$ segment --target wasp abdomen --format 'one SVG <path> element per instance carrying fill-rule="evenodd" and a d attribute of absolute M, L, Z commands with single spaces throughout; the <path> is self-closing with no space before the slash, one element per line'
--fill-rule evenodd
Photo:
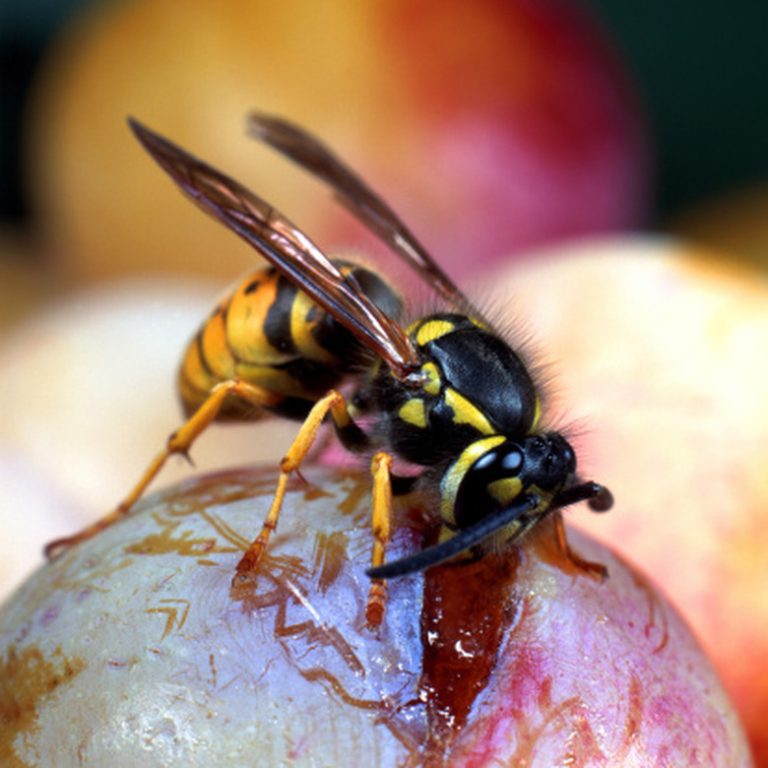
<path fill-rule="evenodd" d="M 330 389 L 336 387 L 347 374 L 366 365 L 371 356 L 367 348 L 292 283 L 271 267 L 247 275 L 232 293 L 219 303 L 187 347 L 179 372 L 179 390 L 185 411 L 190 414 L 203 404 L 214 387 L 221 382 L 239 379 L 271 393 L 271 403 L 263 409 L 254 408 L 253 404 L 232 396 L 226 400 L 217 415 L 218 420 L 254 420 L 261 417 L 265 410 L 291 418 L 304 419 L 314 403 Z M 399 313 L 400 301 L 391 288 L 375 275 L 362 267 L 336 261 L 345 273 L 365 286 L 366 291 L 385 312 Z"/>

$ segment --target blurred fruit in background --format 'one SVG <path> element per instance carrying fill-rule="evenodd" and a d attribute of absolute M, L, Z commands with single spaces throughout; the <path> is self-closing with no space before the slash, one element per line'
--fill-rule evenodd
<path fill-rule="evenodd" d="M 78 279 L 144 271 L 192 271 L 234 275 L 254 261 L 251 254 L 210 222 L 194 214 L 143 155 L 124 122 L 129 113 L 259 190 L 323 245 L 370 245 L 347 215 L 329 202 L 294 169 L 244 135 L 244 118 L 249 109 L 278 113 L 304 124 L 340 150 L 385 194 L 451 273 L 458 277 L 472 272 L 478 263 L 511 256 L 520 247 L 568 235 L 633 227 L 643 223 L 649 207 L 649 156 L 645 123 L 618 57 L 589 16 L 574 3 L 484 0 L 470 4 L 458 1 L 413 4 L 403 0 L 364 4 L 349 0 L 325 3 L 289 2 L 134 0 L 98 5 L 68 31 L 51 52 L 37 84 L 30 113 L 27 157 L 34 203 L 50 249 Z"/>
<path fill-rule="evenodd" d="M 0 333 L 7 327 L 19 322 L 37 307 L 45 303 L 53 290 L 54 284 L 53 276 L 41 271 L 36 258 L 35 249 L 28 236 L 12 227 L 0 225 Z"/>
<path fill-rule="evenodd" d="M 685 616 L 710 655 L 745 722 L 759 765 L 768 765 L 768 729 L 764 723 L 768 700 L 768 621 L 766 535 L 768 528 L 768 401 L 765 382 L 768 376 L 768 274 L 741 266 L 730 255 L 707 251 L 689 243 L 658 237 L 627 237 L 557 246 L 496 278 L 498 297 L 513 296 L 515 310 L 541 341 L 542 363 L 552 360 L 551 378 L 561 416 L 556 425 L 572 424 L 583 473 L 605 482 L 617 498 L 617 513 L 599 516 L 572 514 L 573 523 L 615 546 L 656 580 Z"/>

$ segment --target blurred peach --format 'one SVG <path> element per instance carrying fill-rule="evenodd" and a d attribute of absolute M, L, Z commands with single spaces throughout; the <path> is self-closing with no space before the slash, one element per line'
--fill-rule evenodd
<path fill-rule="evenodd" d="M 642 566 L 678 605 L 716 665 L 746 724 L 759 764 L 768 764 L 768 728 L 764 722 L 768 701 L 768 601 L 764 595 L 768 577 L 768 473 L 765 466 L 768 455 L 768 278 L 763 271 L 739 267 L 728 256 L 705 252 L 682 241 L 642 237 L 565 244 L 536 255 L 534 261 L 496 276 L 497 298 L 514 296 L 513 308 L 541 340 L 542 357 L 554 361 L 552 381 L 561 396 L 561 419 L 583 434 L 582 472 L 607 484 L 617 497 L 617 512 L 598 517 L 575 516 L 574 521 Z"/>
<path fill-rule="evenodd" d="M 618 57 L 584 9 L 567 0 L 533 3 L 528 0 L 412 3 L 401 0 L 364 4 L 349 0 L 315 3 L 299 0 L 286 2 L 127 0 L 100 4 L 70 28 L 52 52 L 37 85 L 29 122 L 28 164 L 38 216 L 53 252 L 79 277 L 101 277 L 127 271 L 199 271 L 233 275 L 252 262 L 252 255 L 205 219 L 193 215 L 140 150 L 124 126 L 129 113 L 247 183 L 285 211 L 323 245 L 370 243 L 358 228 L 295 169 L 244 135 L 244 117 L 250 109 L 279 113 L 308 126 L 349 158 L 393 203 L 450 272 L 461 278 L 478 264 L 507 256 L 522 246 L 568 234 L 619 229 L 639 224 L 648 208 L 648 155 L 644 121 Z"/>

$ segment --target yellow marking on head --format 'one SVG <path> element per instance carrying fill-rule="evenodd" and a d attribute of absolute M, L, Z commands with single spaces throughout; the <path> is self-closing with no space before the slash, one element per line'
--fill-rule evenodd
<path fill-rule="evenodd" d="M 469 319 L 471 323 L 481 330 L 488 332 L 491 332 L 491 328 L 481 320 L 477 318 L 471 316 L 467 319 Z"/>
<path fill-rule="evenodd" d="M 479 408 L 453 388 L 448 387 L 445 391 L 445 402 L 452 410 L 454 414 L 453 421 L 456 424 L 467 424 L 473 427 L 482 434 L 492 435 L 495 431 L 486 417 Z"/>
<path fill-rule="evenodd" d="M 541 405 L 540 398 L 536 395 L 534 409 L 534 414 L 532 422 L 529 433 L 533 433 L 537 428 L 540 420 L 541 414 Z"/>
<path fill-rule="evenodd" d="M 442 525 L 438 537 L 437 543 L 442 543 L 457 536 L 458 531 L 449 527 L 446 525 Z M 462 560 L 466 560 L 474 556 L 472 550 L 468 549 L 458 553 L 452 558 L 452 562 L 458 562 Z"/>
<path fill-rule="evenodd" d="M 444 474 L 440 484 L 441 498 L 441 516 L 447 523 L 455 525 L 454 508 L 459 487 L 467 472 L 470 468 L 483 454 L 505 442 L 506 438 L 500 435 L 495 435 L 474 441 L 466 447 Z"/>
<path fill-rule="evenodd" d="M 422 386 L 423 390 L 430 395 L 438 395 L 441 387 L 441 381 L 439 369 L 435 363 L 431 362 L 427 362 L 421 367 L 421 371 L 424 377 L 424 382 Z"/>
<path fill-rule="evenodd" d="M 538 496 L 541 500 L 539 504 L 535 509 L 531 511 L 531 514 L 538 513 L 542 513 L 549 509 L 553 499 L 554 499 L 555 493 L 551 491 L 542 490 L 538 485 L 532 485 L 527 488 L 527 491 Z"/>
<path fill-rule="evenodd" d="M 429 343 L 452 331 L 455 327 L 454 323 L 446 320 L 427 320 L 420 326 L 416 332 L 416 341 L 419 346 L 424 346 Z"/>
<path fill-rule="evenodd" d="M 518 519 L 512 521 L 492 534 L 487 540 L 486 546 L 495 551 L 503 551 L 512 539 L 518 540 L 523 536 L 533 527 L 534 523 L 530 519 L 526 518 L 524 520 Z"/>
<path fill-rule="evenodd" d="M 522 490 L 522 483 L 519 477 L 508 477 L 495 480 L 487 486 L 488 493 L 497 501 L 501 504 L 507 504 L 517 498 Z"/>
<path fill-rule="evenodd" d="M 410 425 L 420 428 L 425 428 L 427 425 L 427 420 L 424 401 L 418 398 L 411 398 L 402 405 L 398 412 L 399 418 Z"/>

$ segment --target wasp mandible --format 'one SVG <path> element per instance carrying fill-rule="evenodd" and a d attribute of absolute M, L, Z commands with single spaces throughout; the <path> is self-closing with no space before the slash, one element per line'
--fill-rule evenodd
<path fill-rule="evenodd" d="M 104 529 L 130 510 L 171 454 L 187 454 L 195 439 L 216 419 L 252 419 L 265 411 L 303 422 L 281 465 L 274 498 L 261 530 L 237 565 L 235 581 L 254 572 L 276 527 L 289 476 L 300 467 L 327 416 L 345 449 L 371 458 L 373 548 L 366 619 L 371 626 L 381 623 L 385 601 L 385 580 L 431 567 L 464 552 L 481 550 L 490 543 L 515 543 L 552 511 L 586 499 L 597 512 L 611 507 L 611 495 L 603 485 L 578 480 L 575 451 L 562 434 L 540 428 L 540 401 L 534 381 L 524 363 L 450 279 L 388 205 L 324 144 L 297 126 L 282 119 L 256 114 L 249 119 L 250 132 L 325 182 L 341 202 L 429 284 L 449 308 L 402 326 L 403 301 L 383 279 L 365 267 L 329 258 L 295 224 L 251 191 L 136 121 L 129 121 L 134 134 L 157 163 L 197 205 L 253 246 L 271 265 L 249 275 L 220 303 L 187 346 L 177 383 L 187 420 L 171 437 L 128 496 L 114 511 L 74 536 L 53 542 L 45 549 L 49 558 Z M 398 561 L 384 562 L 392 512 L 392 495 L 426 488 L 439 498 L 441 528 L 438 543 Z M 394 457 L 421 469 L 415 476 L 401 476 L 391 471 Z M 341 386 L 352 378 L 356 387 L 348 398 L 341 393 Z M 569 555 L 562 526 L 558 519 L 560 541 Z M 361 416 L 373 423 L 361 427 Z"/>

